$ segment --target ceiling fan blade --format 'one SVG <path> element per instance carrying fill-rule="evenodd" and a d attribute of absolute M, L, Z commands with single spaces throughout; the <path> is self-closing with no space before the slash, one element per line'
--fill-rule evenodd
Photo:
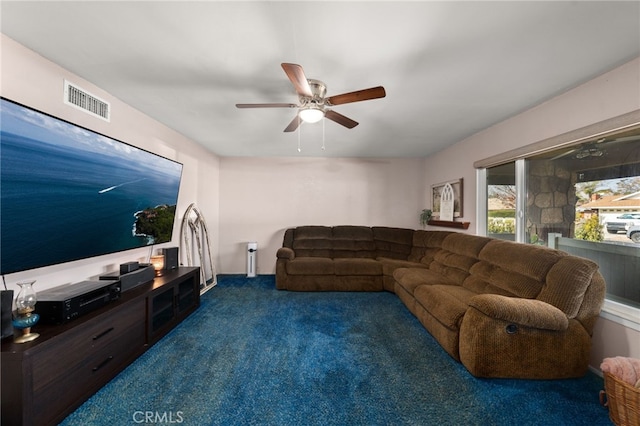
<path fill-rule="evenodd" d="M 284 132 L 292 132 L 296 130 L 299 126 L 300 125 L 302 120 L 300 119 L 298 115 L 296 115 L 292 121 L 290 123 L 285 129 Z"/>
<path fill-rule="evenodd" d="M 292 83 L 297 93 L 302 96 L 309 97 L 313 97 L 311 89 L 302 67 L 300 65 L 288 63 L 282 63 L 281 65 L 286 74 Z"/>
<path fill-rule="evenodd" d="M 359 123 L 347 117 L 332 110 L 327 110 L 325 113 L 325 118 L 326 118 L 346 127 L 350 129 L 358 125 Z"/>
<path fill-rule="evenodd" d="M 576 148 L 572 148 L 574 149 L 569 149 L 569 150 L 555 156 L 549 159 L 549 161 L 557 160 L 565 157 L 570 155 L 574 153 L 579 150 Z"/>
<path fill-rule="evenodd" d="M 386 97 L 385 89 L 381 86 L 376 87 L 372 88 L 346 93 L 329 97 L 325 100 L 331 105 L 337 105 L 368 100 Z"/>
<path fill-rule="evenodd" d="M 294 108 L 298 107 L 298 105 L 290 103 L 261 103 L 259 104 L 236 104 L 237 109 L 238 108 Z"/>

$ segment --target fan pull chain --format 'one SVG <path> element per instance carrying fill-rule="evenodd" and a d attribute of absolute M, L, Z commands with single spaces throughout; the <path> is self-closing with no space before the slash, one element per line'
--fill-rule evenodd
<path fill-rule="evenodd" d="M 301 131 L 302 123 L 300 123 L 300 125 L 298 127 L 298 149 L 297 147 L 298 152 L 301 152 Z"/>
<path fill-rule="evenodd" d="M 325 151 L 325 119 L 322 119 L 322 150 Z"/>

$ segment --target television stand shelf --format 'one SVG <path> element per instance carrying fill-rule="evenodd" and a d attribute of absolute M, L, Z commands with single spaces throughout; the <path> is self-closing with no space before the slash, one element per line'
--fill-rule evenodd
<path fill-rule="evenodd" d="M 9 425 L 42 425 L 57 424 L 189 315 L 198 308 L 200 301 L 200 275 L 198 267 L 180 267 L 133 289 L 123 293 L 119 299 L 77 319 L 61 325 L 36 325 L 35 329 L 41 336 L 32 342 L 21 344 L 14 343 L 11 338 L 3 339 L 1 346 L 1 398 L 2 402 L 1 423 Z"/>

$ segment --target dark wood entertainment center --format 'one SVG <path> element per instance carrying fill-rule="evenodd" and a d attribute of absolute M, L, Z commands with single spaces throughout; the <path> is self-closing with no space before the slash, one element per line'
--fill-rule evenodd
<path fill-rule="evenodd" d="M 172 271 L 164 271 L 164 275 L 121 294 L 119 299 L 79 318 L 62 325 L 36 325 L 33 330 L 41 334 L 39 338 L 29 343 L 17 344 L 10 338 L 3 339 L 1 347 L 1 396 L 2 404 L 1 421 L 3 425 L 43 425 L 56 424 L 60 422 L 185 318 L 200 306 L 200 276 L 198 267 L 181 267 Z"/>

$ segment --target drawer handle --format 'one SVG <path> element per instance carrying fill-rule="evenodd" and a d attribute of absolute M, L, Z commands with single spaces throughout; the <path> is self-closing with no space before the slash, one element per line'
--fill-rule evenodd
<path fill-rule="evenodd" d="M 114 330 L 114 327 L 110 327 L 110 328 L 95 336 L 93 338 L 94 341 L 99 339 L 103 337 L 109 333 Z"/>
<path fill-rule="evenodd" d="M 95 372 L 97 371 L 103 367 L 113 359 L 113 356 L 110 356 L 101 363 L 97 366 L 92 369 L 93 372 Z"/>

